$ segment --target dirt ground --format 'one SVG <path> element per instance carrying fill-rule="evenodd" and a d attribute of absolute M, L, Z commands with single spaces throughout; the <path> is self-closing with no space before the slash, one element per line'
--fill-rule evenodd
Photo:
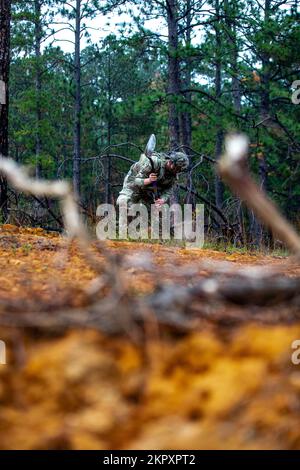
<path fill-rule="evenodd" d="M 154 337 L 150 334 L 142 344 L 136 344 L 128 334 L 117 337 L 106 336 L 99 331 L 74 329 L 63 332 L 50 332 L 27 328 L 19 329 L 0 326 L 0 337 L 7 345 L 7 365 L 0 365 L 0 449 L 300 449 L 300 366 L 292 363 L 292 342 L 300 338 L 300 320 L 294 319 L 291 313 L 283 319 L 265 323 L 251 311 L 244 312 L 239 310 L 238 315 L 245 316 L 245 322 L 211 322 L 207 319 L 187 334 L 176 334 L 161 329 Z M 15 305 L 11 315 L 20 315 L 33 300 L 54 309 L 63 305 L 77 307 L 86 304 L 86 289 L 96 275 L 86 264 L 75 245 L 68 251 L 63 237 L 44 232 L 40 229 L 22 229 L 7 224 L 0 229 L 0 320 L 8 305 Z M 261 254 L 239 253 L 230 254 L 211 250 L 187 250 L 175 247 L 137 243 L 110 242 L 110 249 L 124 254 L 131 253 L 151 258 L 158 273 L 164 267 L 164 282 L 171 282 L 176 275 L 177 268 L 199 262 L 199 278 L 206 275 L 200 265 L 203 260 L 225 260 L 239 267 L 245 265 L 278 265 L 284 261 L 281 257 Z M 155 275 L 129 268 L 126 274 L 130 288 L 137 296 L 153 291 Z M 300 269 L 290 268 L 286 275 L 300 275 Z"/>

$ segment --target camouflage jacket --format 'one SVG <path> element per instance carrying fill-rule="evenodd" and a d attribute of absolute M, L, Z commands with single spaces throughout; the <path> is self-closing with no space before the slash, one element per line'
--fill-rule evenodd
<path fill-rule="evenodd" d="M 120 193 L 120 196 L 126 196 L 129 202 L 136 203 L 151 199 L 153 202 L 154 189 L 153 184 L 144 186 L 144 180 L 152 173 L 157 173 L 157 188 L 158 196 L 168 202 L 171 195 L 173 187 L 176 181 L 176 175 L 170 173 L 165 170 L 165 164 L 167 160 L 165 159 L 163 154 L 153 153 L 151 157 L 153 163 L 153 167 L 148 157 L 144 154 L 142 154 L 138 162 L 132 165 L 124 180 L 123 187 Z"/>

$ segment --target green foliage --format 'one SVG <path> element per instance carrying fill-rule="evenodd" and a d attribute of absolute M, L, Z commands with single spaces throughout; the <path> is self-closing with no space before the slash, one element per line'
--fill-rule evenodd
<path fill-rule="evenodd" d="M 85 204 L 94 206 L 104 199 L 105 157 L 108 151 L 135 160 L 139 157 L 139 149 L 127 146 L 107 148 L 111 145 L 132 142 L 143 149 L 150 133 L 156 133 L 159 148 L 168 148 L 168 101 L 175 102 L 179 114 L 190 113 L 192 124 L 192 147 L 199 152 L 216 159 L 216 141 L 219 130 L 224 134 L 233 130 L 245 131 L 251 140 L 250 165 L 259 181 L 262 161 L 266 164 L 266 186 L 270 195 L 294 221 L 298 216 L 300 197 L 299 162 L 300 106 L 291 103 L 291 83 L 299 78 L 299 46 L 300 36 L 299 15 L 292 4 L 291 9 L 280 7 L 278 2 L 272 1 L 269 13 L 255 1 L 219 1 L 220 17 L 216 16 L 216 1 L 206 2 L 209 8 L 199 9 L 197 1 L 192 11 L 191 41 L 187 39 L 186 2 L 179 0 L 179 44 L 175 54 L 179 58 L 183 90 L 187 76 L 190 72 L 191 102 L 183 99 L 183 92 L 174 98 L 167 95 L 168 79 L 168 48 L 166 35 L 152 31 L 147 20 L 153 18 L 166 27 L 166 11 L 163 7 L 164 2 L 148 2 L 126 1 L 125 7 L 132 10 L 132 24 L 118 27 L 123 32 L 110 32 L 102 41 L 84 43 L 81 53 L 81 117 L 82 133 L 81 144 L 83 200 Z M 41 0 L 42 14 L 38 18 L 34 10 L 34 2 L 13 1 L 12 54 L 10 85 L 10 154 L 16 160 L 38 166 L 43 177 L 72 177 L 74 102 L 73 53 L 67 53 L 54 42 L 46 41 L 38 57 L 35 48 L 36 22 L 40 21 L 42 40 L 53 33 L 52 21 L 59 10 L 65 21 L 74 21 L 74 12 L 63 1 Z M 205 159 L 194 173 L 195 190 L 214 202 L 214 166 Z M 83 2 L 85 21 L 83 28 L 87 33 L 88 19 L 108 15 L 112 11 L 121 13 L 124 2 L 115 1 L 103 2 Z M 112 159 L 112 192 L 115 199 L 129 164 L 117 158 Z M 233 83 L 234 77 L 239 84 L 240 110 L 234 108 Z M 219 62 L 221 70 L 221 94 L 217 97 L 215 88 L 216 66 Z M 268 120 L 262 115 L 262 98 L 266 94 L 268 98 Z M 37 73 L 40 78 L 41 86 L 39 91 L 36 85 Z M 232 197 L 226 189 L 224 203 Z"/>

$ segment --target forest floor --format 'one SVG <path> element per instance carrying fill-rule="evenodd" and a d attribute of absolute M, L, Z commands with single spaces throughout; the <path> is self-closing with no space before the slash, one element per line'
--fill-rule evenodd
<path fill-rule="evenodd" d="M 300 320 L 295 321 L 288 315 L 282 320 L 263 323 L 254 311 L 244 308 L 238 314 L 244 317 L 242 322 L 211 322 L 207 320 L 188 333 L 176 334 L 162 329 L 155 335 L 149 335 L 142 344 L 137 343 L 128 335 L 111 337 L 95 330 L 74 329 L 63 332 L 49 332 L 36 329 L 0 327 L 0 338 L 7 344 L 7 365 L 0 365 L 0 449 L 300 449 L 300 365 L 293 365 L 291 343 L 300 337 Z M 34 299 L 42 305 L 78 307 L 86 304 L 86 289 L 95 276 L 74 244 L 68 250 L 62 237 L 47 233 L 40 229 L 20 228 L 10 225 L 0 227 L 0 319 L 8 304 L 14 302 L 16 315 Z M 152 291 L 162 265 L 170 282 L 180 267 L 205 260 L 225 260 L 239 267 L 246 265 L 278 265 L 283 262 L 283 257 L 254 253 L 229 253 L 206 249 L 188 250 L 179 247 L 123 242 L 108 242 L 112 251 L 151 257 L 156 269 L 152 275 L 128 267 L 127 278 L 131 290 L 138 296 Z M 300 269 L 290 268 L 285 273 L 290 276 L 300 275 Z M 199 267 L 199 276 L 204 274 Z"/>

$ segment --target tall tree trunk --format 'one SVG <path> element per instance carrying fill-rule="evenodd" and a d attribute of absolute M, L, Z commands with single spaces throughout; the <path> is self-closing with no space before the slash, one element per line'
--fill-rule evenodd
<path fill-rule="evenodd" d="M 224 0 L 224 8 L 225 20 L 227 28 L 228 33 L 227 37 L 230 49 L 230 66 L 232 75 L 231 84 L 231 91 L 234 111 L 239 114 L 241 110 L 241 91 L 240 82 L 238 77 L 239 73 L 238 68 L 238 54 L 239 50 L 238 48 L 236 28 L 235 22 L 238 17 L 239 13 L 238 8 L 238 0 L 231 1 L 227 0 Z"/>
<path fill-rule="evenodd" d="M 261 100 L 260 107 L 260 117 L 262 121 L 265 120 L 267 122 L 270 116 L 270 55 L 268 51 L 264 50 L 261 52 L 262 62 L 261 81 L 260 96 Z M 270 18 L 271 10 L 271 0 L 265 0 L 264 13 L 264 24 L 266 29 Z M 260 171 L 263 177 L 261 182 L 264 189 L 267 183 L 267 173 L 264 174 L 264 168 L 266 165 L 264 161 L 261 166 Z M 266 43 L 269 43 L 268 38 Z"/>
<path fill-rule="evenodd" d="M 191 45 L 191 35 L 192 27 L 191 29 L 192 15 L 191 10 L 194 0 L 186 0 L 186 8 L 187 12 L 186 19 L 186 29 L 185 42 L 187 53 L 184 63 L 184 70 L 182 79 L 182 83 L 183 89 L 189 90 L 191 87 L 191 58 L 189 54 L 190 49 Z M 185 108 L 181 115 L 181 142 L 184 147 L 185 145 L 185 150 L 188 156 L 190 154 L 189 147 L 191 147 L 192 129 L 191 106 L 192 97 L 191 92 L 188 91 L 183 93 L 185 100 Z"/>
<path fill-rule="evenodd" d="M 81 157 L 80 153 L 81 131 L 81 71 L 80 48 L 81 22 L 81 0 L 76 0 L 76 8 L 75 31 L 75 45 L 74 68 L 75 95 L 74 112 L 74 143 L 73 166 L 73 187 L 76 194 L 80 197 L 80 186 L 81 182 L 80 167 L 80 163 Z"/>
<path fill-rule="evenodd" d="M 9 78 L 10 52 L 10 30 L 11 8 L 11 0 L 0 0 L 0 153 L 6 157 L 8 154 L 8 120 L 9 98 L 8 88 Z M 0 175 L 0 205 L 4 220 L 6 220 L 8 216 L 7 197 L 7 180 Z"/>
<path fill-rule="evenodd" d="M 241 112 L 241 88 L 239 79 L 238 62 L 238 51 L 239 51 L 237 39 L 236 26 L 236 20 L 239 14 L 238 7 L 238 0 L 231 1 L 227 0 L 224 0 L 224 7 L 225 21 L 228 33 L 227 36 L 228 43 L 230 50 L 229 59 L 232 78 L 231 79 L 231 92 L 233 108 L 234 112 L 239 115 Z M 237 216 L 239 221 L 241 241 L 245 244 L 247 243 L 247 235 L 245 229 L 242 204 L 238 199 L 239 204 L 237 211 Z"/>
<path fill-rule="evenodd" d="M 111 83 L 111 63 L 110 50 L 108 50 L 108 72 L 107 81 L 108 101 L 107 124 L 107 145 L 109 146 L 111 143 L 111 135 L 112 115 L 112 111 L 111 106 L 112 108 Z M 111 203 L 111 180 L 112 166 L 111 157 L 107 156 L 106 161 L 106 168 L 105 191 L 105 203 Z M 110 152 L 108 149 L 108 155 Z"/>
<path fill-rule="evenodd" d="M 178 51 L 178 26 L 177 22 L 178 10 L 178 0 L 166 0 L 168 31 L 168 85 L 169 107 L 169 140 L 171 149 L 178 147 L 180 139 L 179 117 L 178 108 L 178 102 L 180 95 L 180 77 Z"/>
<path fill-rule="evenodd" d="M 223 204 L 224 200 L 224 186 L 221 180 L 217 174 L 215 176 L 215 203 L 218 208 L 218 209 L 222 209 Z M 222 151 L 223 139 L 224 135 L 222 129 L 218 128 L 216 136 L 215 149 L 215 158 L 216 160 L 220 158 Z"/>
<path fill-rule="evenodd" d="M 270 115 L 270 54 L 265 50 L 261 50 L 262 63 L 260 97 L 260 120 L 267 125 Z M 267 163 L 264 155 L 262 155 L 259 160 L 258 167 L 259 165 L 259 171 L 260 185 L 263 190 L 267 191 Z M 257 246 L 261 246 L 263 241 L 264 233 L 263 227 L 259 221 L 255 219 L 254 228 L 254 241 Z M 271 13 L 271 0 L 265 0 L 264 9 L 264 26 L 268 31 L 267 27 Z"/>
<path fill-rule="evenodd" d="M 34 28 L 35 34 L 35 56 L 36 64 L 35 62 L 36 72 L 35 80 L 36 100 L 36 125 L 35 146 L 36 168 L 36 176 L 38 179 L 41 175 L 40 159 L 41 147 L 41 134 L 40 136 L 41 128 L 42 113 L 41 110 L 41 87 L 42 89 L 41 80 L 42 75 L 41 70 L 41 65 L 40 61 L 41 57 L 41 42 L 42 36 L 41 13 L 41 0 L 34 0 L 35 10 Z"/>
<path fill-rule="evenodd" d="M 189 54 L 191 45 L 192 19 L 192 12 L 191 10 L 194 5 L 194 0 L 186 0 L 186 11 L 187 11 L 185 28 L 186 28 L 185 40 L 186 52 L 186 57 L 183 64 L 184 66 L 181 83 L 183 90 L 187 90 L 191 89 L 192 64 L 192 60 Z M 189 159 L 191 169 L 191 152 L 190 150 L 192 142 L 192 120 L 191 111 L 192 95 L 190 91 L 186 91 L 182 93 L 185 100 L 184 109 L 181 114 L 181 143 L 184 147 L 183 148 Z M 195 198 L 192 176 L 191 172 L 188 172 L 186 179 L 186 186 L 188 189 L 184 202 L 187 204 L 191 204 L 195 205 Z"/>
<path fill-rule="evenodd" d="M 216 45 L 215 72 L 215 95 L 217 100 L 220 101 L 222 94 L 222 64 L 221 55 L 222 41 L 220 27 L 220 5 L 219 0 L 216 0 L 215 5 L 216 18 L 217 20 L 215 24 Z M 223 141 L 223 131 L 221 122 L 222 118 L 222 111 L 219 105 L 216 112 L 217 123 L 217 127 L 215 149 L 215 158 L 217 159 L 221 156 Z M 219 176 L 215 173 L 215 202 L 217 207 L 221 209 L 223 205 L 224 193 L 224 186 Z"/>

